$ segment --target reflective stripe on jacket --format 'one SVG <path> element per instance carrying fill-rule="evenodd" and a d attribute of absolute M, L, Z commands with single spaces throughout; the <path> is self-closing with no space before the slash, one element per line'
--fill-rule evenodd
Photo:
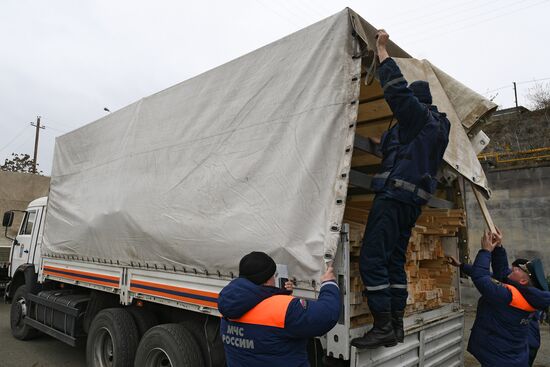
<path fill-rule="evenodd" d="M 294 298 L 294 297 L 286 295 L 275 295 L 261 302 L 240 318 L 231 320 L 235 322 L 283 328 L 285 327 L 286 314 L 290 303 Z"/>
<path fill-rule="evenodd" d="M 508 304 L 512 307 L 513 307 L 529 312 L 533 312 L 537 310 L 531 306 L 519 291 L 517 288 L 511 285 L 504 283 L 501 284 L 506 287 L 512 294 L 512 299 L 510 303 Z"/>
<path fill-rule="evenodd" d="M 338 287 L 334 281 L 324 282 L 321 286 L 317 300 L 306 300 L 290 296 L 287 292 L 278 288 L 257 285 L 243 278 L 237 278 L 230 282 L 220 293 L 218 300 L 218 309 L 223 316 L 220 327 L 228 367 L 250 367 L 254 366 L 267 367 L 305 367 L 309 365 L 307 355 L 307 342 L 309 338 L 326 334 L 337 323 L 340 312 L 340 295 Z"/>

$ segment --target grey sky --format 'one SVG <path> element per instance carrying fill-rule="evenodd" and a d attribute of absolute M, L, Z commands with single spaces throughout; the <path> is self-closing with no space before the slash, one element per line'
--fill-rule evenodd
<path fill-rule="evenodd" d="M 527 104 L 525 95 L 533 80 L 550 78 L 548 41 L 550 37 L 550 28 L 546 25 L 550 14 L 550 0 L 480 0 L 354 1 L 306 0 L 160 1 L 83 1 L 51 0 L 47 1 L 3 0 L 0 4 L 0 44 L 3 50 L 0 62 L 0 163 L 13 152 L 33 154 L 34 130 L 29 124 L 39 114 L 46 129 L 42 130 L 38 161 L 44 173 L 50 174 L 55 137 L 99 118 L 105 114 L 104 107 L 114 111 L 135 101 L 235 58 L 331 15 L 349 6 L 376 27 L 385 28 L 395 42 L 416 58 L 425 58 L 458 80 L 482 94 L 491 97 L 498 93 L 495 100 L 502 108 L 514 105 L 512 82 L 517 80 L 519 104 Z"/>

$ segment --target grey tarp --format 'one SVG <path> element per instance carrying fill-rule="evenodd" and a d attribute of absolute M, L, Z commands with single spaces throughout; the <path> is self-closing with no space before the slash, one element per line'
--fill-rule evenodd
<path fill-rule="evenodd" d="M 357 117 L 357 105 L 351 103 L 359 94 L 359 83 L 351 80 L 360 73 L 360 59 L 352 59 L 356 45 L 352 37 L 347 10 L 224 65 L 144 99 L 57 139 L 55 149 L 44 246 L 46 253 L 117 261 L 123 264 L 137 263 L 207 271 L 211 274 L 237 272 L 239 258 L 253 250 L 266 251 L 279 262 L 288 264 L 290 273 L 300 280 L 318 279 L 325 252 L 334 253 L 339 236 L 339 227 L 343 214 L 347 182 L 341 174 L 349 171 L 351 152 L 345 154 L 346 147 L 353 145 L 353 123 Z"/>
<path fill-rule="evenodd" d="M 280 263 L 288 264 L 290 273 L 300 281 L 317 280 L 324 267 L 324 256 L 335 254 L 344 210 L 357 110 L 359 90 L 360 58 L 351 58 L 360 51 L 352 32 L 350 12 L 347 8 L 338 14 L 217 68 L 144 99 L 57 139 L 43 248 L 46 254 L 75 257 L 86 260 L 114 262 L 193 270 L 215 274 L 237 274 L 238 260 L 252 250 L 266 251 Z M 395 56 L 408 56 L 398 51 Z"/>

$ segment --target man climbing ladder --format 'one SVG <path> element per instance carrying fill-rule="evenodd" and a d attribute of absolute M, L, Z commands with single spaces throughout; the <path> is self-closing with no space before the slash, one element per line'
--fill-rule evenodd
<path fill-rule="evenodd" d="M 376 348 L 380 346 L 393 346 L 404 340 L 403 319 L 407 296 L 407 279 L 404 267 L 408 242 L 411 234 L 411 230 L 421 212 L 421 205 L 426 204 L 435 190 L 437 181 L 435 177 L 447 145 L 450 125 L 445 113 L 439 112 L 432 102 L 429 84 L 424 81 L 417 81 L 408 86 L 397 64 L 388 54 L 386 47 L 389 36 L 383 29 L 377 32 L 377 50 L 380 63 L 378 74 L 384 93 L 384 97 L 397 120 L 396 124 L 383 134 L 381 141 L 381 149 L 383 156 L 380 173 L 375 176 L 372 183 L 376 195 L 367 223 L 360 256 L 360 269 L 369 306 L 374 318 L 374 327 L 364 336 L 353 340 L 352 345 L 358 348 Z"/>

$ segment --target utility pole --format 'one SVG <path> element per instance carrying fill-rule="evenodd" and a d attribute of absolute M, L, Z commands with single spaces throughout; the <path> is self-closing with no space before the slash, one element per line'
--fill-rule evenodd
<path fill-rule="evenodd" d="M 30 124 L 36 127 L 35 140 L 34 150 L 33 165 L 33 173 L 36 174 L 37 155 L 39 138 L 39 133 L 40 129 L 44 129 L 45 127 L 46 126 L 41 126 L 40 121 L 41 117 L 37 115 L 37 121 L 35 125 L 32 121 Z"/>
<path fill-rule="evenodd" d="M 513 82 L 514 91 L 515 97 L 515 104 L 517 110 L 518 107 L 517 91 L 516 85 L 516 82 Z"/>

